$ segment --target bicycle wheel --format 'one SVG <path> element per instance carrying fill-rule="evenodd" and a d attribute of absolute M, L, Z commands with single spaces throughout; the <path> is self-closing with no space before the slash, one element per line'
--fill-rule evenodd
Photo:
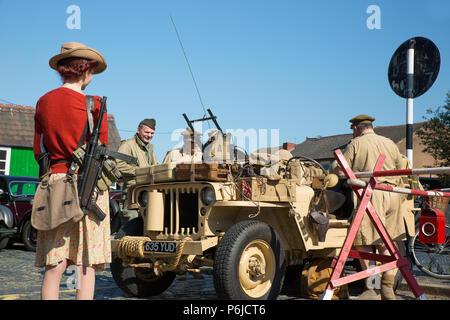
<path fill-rule="evenodd" d="M 415 265 L 424 273 L 435 278 L 442 279 L 450 279 L 450 228 L 447 224 L 445 229 L 446 233 L 446 239 L 445 244 L 427 244 L 419 241 L 418 233 L 411 239 L 410 246 L 410 251 L 414 259 Z"/>

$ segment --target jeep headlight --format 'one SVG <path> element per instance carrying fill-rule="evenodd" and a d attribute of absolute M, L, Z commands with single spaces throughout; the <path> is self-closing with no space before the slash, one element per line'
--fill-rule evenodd
<path fill-rule="evenodd" d="M 148 203 L 148 193 L 145 189 L 138 194 L 138 204 L 142 207 L 146 207 Z"/>
<path fill-rule="evenodd" d="M 209 206 L 214 200 L 215 202 L 215 192 L 213 188 L 209 187 L 206 187 L 201 190 L 201 199 L 203 203 L 207 206 Z"/>

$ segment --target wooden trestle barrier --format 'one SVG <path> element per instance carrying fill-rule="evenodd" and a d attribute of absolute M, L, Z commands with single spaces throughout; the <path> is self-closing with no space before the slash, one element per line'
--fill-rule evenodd
<path fill-rule="evenodd" d="M 364 188 L 352 185 L 352 188 L 360 201 L 358 208 L 348 232 L 342 248 L 337 258 L 334 258 L 331 266 L 333 270 L 326 289 L 320 297 L 321 300 L 331 300 L 335 288 L 342 285 L 372 276 L 398 267 L 416 298 L 426 301 L 426 297 L 417 282 L 408 266 L 408 262 L 407 258 L 401 256 L 383 224 L 379 218 L 370 201 L 373 191 L 377 185 L 376 181 L 378 176 L 382 176 L 381 170 L 386 157 L 384 155 L 380 155 L 375 165 L 374 172 L 378 172 L 378 174 L 373 174 Z M 352 250 L 353 243 L 357 232 L 364 216 L 365 211 L 369 216 L 370 220 L 375 227 L 387 249 L 390 255 L 383 255 Z M 341 277 L 344 266 L 348 258 L 362 259 L 381 262 L 381 265 L 346 276 Z M 347 179 L 357 180 L 357 177 L 348 164 L 345 158 L 340 150 L 336 150 L 334 154 Z"/>

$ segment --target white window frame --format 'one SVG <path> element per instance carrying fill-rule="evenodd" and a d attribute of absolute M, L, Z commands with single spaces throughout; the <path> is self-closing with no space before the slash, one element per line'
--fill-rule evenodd
<path fill-rule="evenodd" d="M 5 151 L 6 151 L 6 159 L 0 159 L 0 162 L 5 162 L 5 169 L 3 170 L 0 169 L 0 174 L 9 175 L 10 171 L 10 166 L 11 152 L 11 148 L 9 147 L 0 147 L 0 150 Z"/>

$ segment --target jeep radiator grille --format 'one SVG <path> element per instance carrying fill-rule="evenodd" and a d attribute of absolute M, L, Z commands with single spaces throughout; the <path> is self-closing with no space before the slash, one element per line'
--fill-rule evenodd
<path fill-rule="evenodd" d="M 164 235 L 174 235 L 187 236 L 198 232 L 198 221 L 199 199 L 199 191 L 193 188 L 172 188 L 165 190 L 161 190 L 164 194 Z"/>

